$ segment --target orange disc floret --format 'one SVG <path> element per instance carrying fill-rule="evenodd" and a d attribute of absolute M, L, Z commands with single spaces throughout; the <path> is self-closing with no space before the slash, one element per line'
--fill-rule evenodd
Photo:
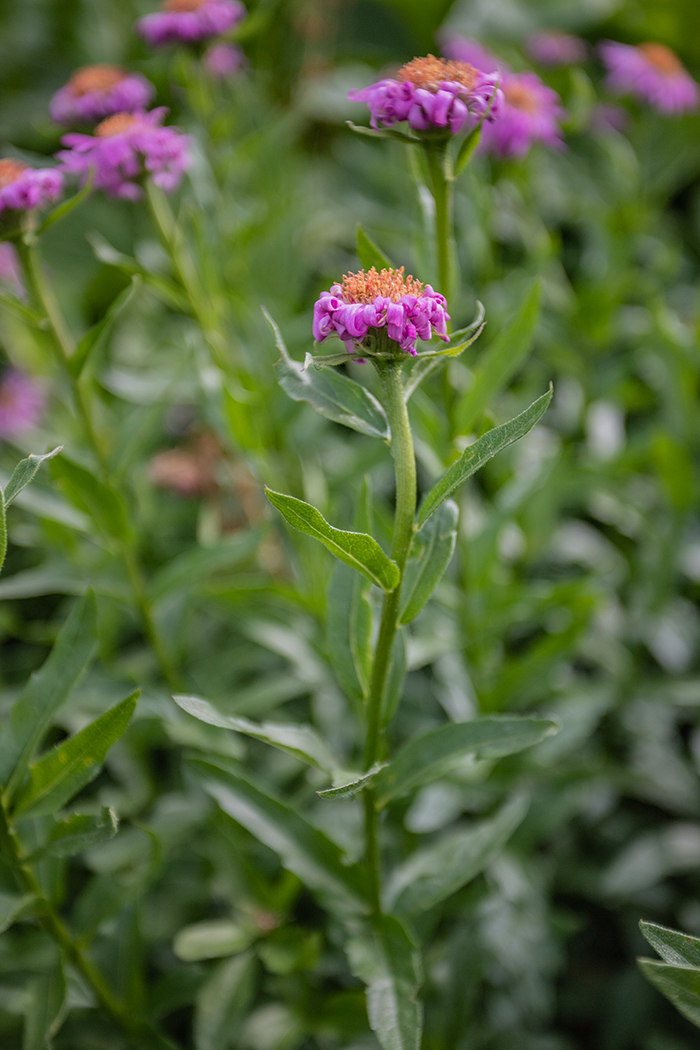
<path fill-rule="evenodd" d="M 479 71 L 469 64 L 461 61 L 439 58 L 432 55 L 415 58 L 406 64 L 398 71 L 397 78 L 400 82 L 408 82 L 433 93 L 437 92 L 443 82 L 457 82 L 467 91 L 471 91 L 475 88 L 479 75 Z"/>
<path fill-rule="evenodd" d="M 374 266 L 368 271 L 361 270 L 357 272 L 344 275 L 342 281 L 343 298 L 349 303 L 371 303 L 379 296 L 386 298 L 393 302 L 399 302 L 404 295 L 422 296 L 423 284 L 410 275 L 404 278 L 404 266 L 399 269 L 383 269 L 378 273 Z"/>
<path fill-rule="evenodd" d="M 18 161 L 11 159 L 0 159 L 0 188 L 4 188 L 17 180 L 22 173 L 27 170 L 28 166 Z"/>
<path fill-rule="evenodd" d="M 69 92 L 75 97 L 79 98 L 91 92 L 107 92 L 125 79 L 127 73 L 119 67 L 107 64 L 98 64 L 77 69 L 71 76 L 68 83 Z"/>
<path fill-rule="evenodd" d="M 639 49 L 648 61 L 662 73 L 670 75 L 683 71 L 684 67 L 678 58 L 672 50 L 663 44 L 654 42 L 648 42 L 639 45 Z"/>
<path fill-rule="evenodd" d="M 506 81 L 503 86 L 503 92 L 505 99 L 508 104 L 516 109 L 529 113 L 536 113 L 541 107 L 537 94 L 532 89 L 522 82 L 511 81 L 511 82 Z"/>
<path fill-rule="evenodd" d="M 102 138 L 111 137 L 122 133 L 137 122 L 137 118 L 132 113 L 119 113 L 111 116 L 100 122 L 95 129 L 95 136 Z"/>

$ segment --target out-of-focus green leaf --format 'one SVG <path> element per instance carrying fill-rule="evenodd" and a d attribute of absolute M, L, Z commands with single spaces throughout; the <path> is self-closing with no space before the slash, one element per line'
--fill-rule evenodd
<path fill-rule="evenodd" d="M 8 785 L 7 794 L 10 798 L 23 779 L 30 761 L 57 711 L 65 701 L 94 654 L 96 643 L 96 604 L 94 595 L 90 593 L 78 602 L 60 631 L 52 651 L 41 669 L 32 675 L 13 706 L 9 718 L 0 731 L 0 783 Z"/>
<path fill-rule="evenodd" d="M 37 236 L 41 235 L 43 232 L 67 216 L 88 197 L 92 190 L 93 180 L 91 174 L 86 180 L 83 186 L 74 195 L 63 201 L 50 211 L 45 217 L 41 223 L 37 231 Z"/>
<path fill-rule="evenodd" d="M 293 400 L 308 402 L 320 415 L 369 436 L 388 440 L 390 435 L 388 423 L 384 410 L 379 401 L 364 387 L 345 376 L 340 375 L 330 368 L 319 369 L 302 365 L 290 357 L 278 327 L 267 312 L 263 311 L 273 331 L 276 344 L 281 356 L 275 367 L 280 386 Z"/>
<path fill-rule="evenodd" d="M 135 708 L 140 692 L 137 690 L 83 729 L 41 757 L 30 766 L 30 778 L 28 784 L 19 793 L 13 815 L 13 819 L 44 815 L 58 810 L 97 775 L 108 750 L 124 733 Z"/>
<path fill-rule="evenodd" d="M 223 810 L 279 855 L 282 863 L 337 912 L 347 914 L 365 913 L 368 907 L 364 870 L 354 864 L 347 864 L 340 848 L 290 807 L 265 793 L 245 779 L 211 762 L 192 760 L 190 765 L 200 778 L 206 791 L 217 801 Z"/>
<path fill-rule="evenodd" d="M 42 852 L 61 857 L 73 856 L 110 840 L 117 833 L 119 820 L 116 814 L 110 807 L 103 807 L 98 815 L 86 814 L 74 814 L 65 820 L 57 822 L 53 828 Z"/>
<path fill-rule="evenodd" d="M 64 457 L 60 457 L 52 463 L 52 472 L 70 502 L 89 516 L 98 530 L 107 538 L 123 541 L 129 536 L 130 530 L 125 503 L 120 493 L 107 485 L 84 467 Z"/>
<path fill-rule="evenodd" d="M 196 1050 L 229 1050 L 232 1044 L 232 1038 L 249 1009 L 253 997 L 257 965 L 254 952 L 245 952 L 222 963 L 211 972 L 197 994 L 194 1021 L 194 1036 Z"/>
<path fill-rule="evenodd" d="M 394 268 L 394 264 L 368 235 L 360 224 L 358 224 L 356 234 L 356 251 L 362 267 L 365 271 L 369 271 L 373 266 L 379 273 L 383 269 L 387 269 Z"/>
<path fill-rule="evenodd" d="M 0 893 L 0 934 L 20 919 L 31 913 L 37 901 L 36 897 L 30 894 L 19 896 L 10 894 Z"/>
<path fill-rule="evenodd" d="M 377 763 L 364 774 L 357 774 L 351 779 L 345 779 L 351 775 L 346 773 L 346 778 L 337 778 L 340 782 L 331 788 L 317 791 L 318 795 L 325 799 L 352 798 L 374 782 L 379 773 L 384 767 L 386 763 Z"/>
<path fill-rule="evenodd" d="M 187 298 L 174 282 L 158 274 L 153 273 L 143 267 L 137 260 L 122 253 L 109 244 L 102 235 L 92 232 L 85 236 L 91 245 L 96 256 L 101 262 L 117 268 L 130 277 L 138 275 L 155 291 L 164 302 L 186 312 L 190 304 Z"/>
<path fill-rule="evenodd" d="M 637 961 L 643 974 L 676 1008 L 684 1016 L 696 1026 L 700 1028 L 700 967 L 679 966 L 663 961 L 641 958 Z"/>
<path fill-rule="evenodd" d="M 510 444 L 527 434 L 543 415 L 550 403 L 553 391 L 550 385 L 550 389 L 521 414 L 504 424 L 489 431 L 466 449 L 462 455 L 431 488 L 422 501 L 418 516 L 418 525 L 424 524 L 433 512 L 469 478 L 494 456 Z"/>
<path fill-rule="evenodd" d="M 412 145 L 419 144 L 420 140 L 397 130 L 392 128 L 385 128 L 377 129 L 365 126 L 359 126 L 348 120 L 347 119 L 346 124 L 353 132 L 371 138 L 386 138 L 391 139 Z"/>
<path fill-rule="evenodd" d="M 347 952 L 352 972 L 366 983 L 367 1012 L 370 1024 L 384 1050 L 419 1050 L 422 1031 L 422 1007 L 417 997 L 422 979 L 419 954 L 398 919 L 392 916 L 382 916 L 361 936 L 352 938 L 347 945 Z"/>
<path fill-rule="evenodd" d="M 513 832 L 522 821 L 530 804 L 525 796 L 519 795 L 510 800 L 493 819 L 481 822 L 473 827 L 448 831 L 428 847 L 415 853 L 392 873 L 386 888 L 385 903 L 387 909 L 408 913 L 429 909 L 447 898 L 480 873 L 501 851 Z"/>
<path fill-rule="evenodd" d="M 225 573 L 236 567 L 252 555 L 260 542 L 260 533 L 256 530 L 251 530 L 238 535 L 229 537 L 212 547 L 194 547 L 170 561 L 152 577 L 148 589 L 150 599 L 156 601 L 179 590 L 183 590 L 204 583 L 212 573 Z"/>
<path fill-rule="evenodd" d="M 81 375 L 92 353 L 103 340 L 109 336 L 117 320 L 131 301 L 136 290 L 141 282 L 141 278 L 136 274 L 130 283 L 112 302 L 101 319 L 89 329 L 78 343 L 74 352 L 69 361 L 69 367 L 72 375 L 77 378 Z"/>
<path fill-rule="evenodd" d="M 22 1050 L 44 1050 L 51 1045 L 52 1038 L 60 1028 L 66 1012 L 66 983 L 61 964 L 59 960 L 50 971 L 31 979 L 28 986 L 23 1035 Z"/>
<path fill-rule="evenodd" d="M 453 554 L 456 541 L 456 530 L 459 513 L 457 505 L 448 499 L 414 536 L 403 578 L 401 593 L 401 607 L 399 618 L 400 624 L 407 624 L 417 615 L 429 599 L 443 575 Z"/>
<path fill-rule="evenodd" d="M 327 522 L 316 508 L 294 497 L 276 492 L 266 488 L 266 494 L 271 503 L 280 511 L 292 527 L 320 541 L 337 558 L 365 576 L 373 583 L 387 591 L 393 590 L 399 584 L 400 576 L 398 567 L 384 552 L 374 538 L 367 534 L 336 529 Z"/>
<path fill-rule="evenodd" d="M 206 959 L 219 958 L 239 953 L 248 948 L 256 935 L 252 930 L 247 930 L 228 920 L 221 919 L 202 922 L 185 927 L 178 932 L 173 943 L 173 951 L 177 957 L 186 962 L 192 962 Z"/>
<path fill-rule="evenodd" d="M 58 446 L 48 453 L 41 455 L 32 454 L 17 464 L 2 494 L 3 502 L 6 509 L 20 492 L 32 481 L 42 463 L 51 459 L 63 450 L 63 446 Z"/>
<path fill-rule="evenodd" d="M 646 940 L 659 954 L 665 962 L 678 966 L 687 966 L 700 967 L 700 939 L 660 925 L 641 920 L 639 925 L 642 933 Z"/>
<path fill-rule="evenodd" d="M 516 753 L 541 741 L 559 729 L 557 723 L 551 720 L 524 717 L 492 716 L 459 723 L 451 723 L 430 731 L 411 740 L 401 747 L 380 775 L 378 782 L 378 801 L 382 806 L 394 798 L 442 776 L 470 755 L 478 759 L 493 759 Z"/>
<path fill-rule="evenodd" d="M 187 713 L 208 724 L 235 731 L 262 741 L 288 753 L 308 764 L 332 776 L 339 770 L 339 765 L 333 757 L 325 743 L 311 726 L 268 722 L 257 724 L 243 717 L 225 715 L 217 710 L 205 700 L 197 697 L 184 695 L 176 695 L 172 698 Z"/>
<path fill-rule="evenodd" d="M 408 665 L 407 660 L 407 642 L 406 638 L 407 632 L 405 628 L 400 628 L 395 635 L 382 704 L 381 719 L 382 725 L 388 725 L 394 717 L 402 697 L 406 674 Z"/>

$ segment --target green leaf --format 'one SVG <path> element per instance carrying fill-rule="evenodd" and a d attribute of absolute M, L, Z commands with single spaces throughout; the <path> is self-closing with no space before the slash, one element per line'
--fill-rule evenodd
<path fill-rule="evenodd" d="M 103 807 L 98 815 L 86 814 L 74 814 L 65 820 L 59 821 L 55 824 L 41 853 L 61 857 L 73 856 L 109 841 L 117 833 L 119 820 L 116 814 L 110 807 Z"/>
<path fill-rule="evenodd" d="M 406 633 L 405 629 L 399 629 L 395 635 L 382 703 L 381 722 L 384 727 L 393 719 L 403 694 L 403 690 L 407 669 L 407 654 Z"/>
<path fill-rule="evenodd" d="M 385 590 L 390 591 L 396 588 L 400 580 L 399 568 L 384 552 L 376 541 L 367 534 L 336 529 L 328 523 L 317 509 L 299 499 L 265 488 L 266 494 L 271 503 L 281 512 L 289 524 L 296 529 L 319 540 L 338 559 L 364 575 L 373 583 Z"/>
<path fill-rule="evenodd" d="M 164 302 L 181 310 L 186 313 L 189 307 L 189 300 L 182 290 L 170 280 L 147 270 L 135 259 L 122 253 L 116 249 L 100 234 L 94 232 L 85 235 L 96 256 L 101 262 L 114 267 L 131 277 L 138 275 L 155 291 Z"/>
<path fill-rule="evenodd" d="M 212 547 L 195 547 L 172 559 L 161 569 L 154 574 L 149 584 L 148 591 L 150 600 L 156 601 L 170 595 L 174 592 L 198 587 L 205 583 L 208 577 L 216 573 L 219 576 L 230 571 L 247 559 L 255 552 L 260 541 L 260 531 L 253 529 L 226 538 Z"/>
<path fill-rule="evenodd" d="M 137 690 L 76 734 L 42 756 L 30 766 L 30 780 L 18 796 L 12 819 L 39 816 L 55 812 L 59 809 L 98 774 L 108 750 L 124 733 L 135 708 L 140 692 Z"/>
<path fill-rule="evenodd" d="M 476 826 L 447 832 L 427 848 L 418 851 L 392 873 L 386 889 L 385 905 L 388 910 L 410 913 L 428 910 L 447 898 L 469 882 L 497 857 L 516 828 L 522 821 L 528 809 L 528 799 L 520 794 L 510 800 L 492 820 L 479 822 Z"/>
<path fill-rule="evenodd" d="M 448 499 L 414 536 L 404 574 L 401 592 L 400 624 L 407 624 L 419 613 L 429 599 L 443 575 L 451 559 L 455 547 L 459 512 L 456 504 Z"/>
<path fill-rule="evenodd" d="M 37 898 L 31 894 L 20 896 L 2 893 L 0 893 L 0 933 L 2 933 L 17 921 L 33 912 L 34 907 L 37 902 Z"/>
<path fill-rule="evenodd" d="M 58 446 L 48 453 L 43 455 L 36 455 L 32 454 L 17 464 L 2 495 L 5 508 L 9 506 L 17 496 L 33 479 L 42 463 L 51 459 L 63 450 L 63 446 Z"/>
<path fill-rule="evenodd" d="M 124 541 L 129 538 L 130 530 L 125 503 L 120 493 L 103 482 L 90 471 L 65 457 L 61 457 L 53 461 L 52 472 L 70 502 L 89 516 L 96 527 L 106 538 Z"/>
<path fill-rule="evenodd" d="M 190 759 L 190 765 L 202 780 L 205 790 L 216 800 L 223 810 L 262 842 L 278 854 L 284 867 L 291 871 L 335 911 L 347 914 L 365 913 L 369 909 L 364 871 L 356 864 L 348 864 L 342 851 L 336 844 L 287 805 L 271 797 L 245 779 L 211 762 Z"/>
<path fill-rule="evenodd" d="M 346 120 L 346 125 L 354 132 L 361 135 L 372 138 L 391 139 L 413 145 L 419 144 L 420 140 L 394 129 L 383 128 L 377 129 L 365 126 L 361 126 L 355 125 L 352 121 Z"/>
<path fill-rule="evenodd" d="M 558 730 L 557 723 L 549 719 L 507 716 L 490 716 L 467 722 L 449 723 L 412 739 L 401 747 L 381 774 L 378 783 L 378 804 L 383 807 L 392 799 L 444 775 L 469 756 L 479 759 L 495 759 L 519 752 L 538 743 Z"/>
<path fill-rule="evenodd" d="M 458 433 L 469 433 L 494 395 L 506 386 L 530 350 L 539 317 L 540 303 L 540 281 L 536 280 L 523 301 L 514 319 L 499 333 L 483 355 L 475 371 L 473 384 L 458 404 L 456 410 L 456 425 Z"/>
<path fill-rule="evenodd" d="M 196 1000 L 194 1022 L 194 1037 L 196 1050 L 230 1050 L 232 1033 L 237 1031 L 248 1012 L 254 995 L 257 961 L 253 952 L 245 952 L 222 963 L 213 970 L 199 989 Z"/>
<path fill-rule="evenodd" d="M 218 711 L 206 701 L 194 696 L 176 695 L 172 697 L 182 710 L 205 723 L 234 731 L 257 739 L 286 752 L 333 777 L 340 767 L 331 754 L 327 746 L 311 726 L 268 722 L 259 724 L 242 717 L 226 715 Z"/>
<path fill-rule="evenodd" d="M 384 1050 L 419 1050 L 422 1030 L 422 1010 L 418 995 L 422 979 L 419 954 L 398 919 L 392 916 L 383 916 L 362 936 L 351 939 L 346 948 L 352 972 L 366 984 L 367 1009 L 370 1025 Z"/>
<path fill-rule="evenodd" d="M 92 190 L 93 186 L 93 178 L 91 173 L 83 185 L 77 193 L 62 202 L 48 213 L 40 225 L 36 232 L 36 236 L 40 236 L 43 232 L 72 212 L 82 201 L 88 197 Z"/>
<path fill-rule="evenodd" d="M 76 378 L 80 376 L 91 354 L 110 333 L 120 315 L 129 303 L 141 282 L 141 277 L 135 274 L 130 284 L 117 295 L 106 311 L 103 317 L 96 324 L 91 327 L 78 343 L 75 350 L 68 363 L 71 374 Z"/>
<path fill-rule="evenodd" d="M 481 137 L 482 125 L 481 121 L 465 138 L 461 144 L 455 160 L 454 169 L 455 176 L 459 175 L 468 163 L 479 144 Z"/>
<path fill-rule="evenodd" d="M 678 966 L 689 966 L 700 967 L 700 939 L 669 928 L 642 920 L 639 924 L 641 932 L 647 941 L 662 957 L 665 962 Z"/>
<path fill-rule="evenodd" d="M 173 943 L 173 952 L 181 960 L 187 962 L 199 961 L 205 959 L 219 958 L 239 953 L 249 947 L 255 937 L 254 931 L 244 929 L 229 920 L 224 919 L 201 922 L 185 927 L 176 934 Z"/>
<path fill-rule="evenodd" d="M 641 958 L 637 961 L 643 974 L 676 1008 L 683 1015 L 696 1026 L 700 1028 L 700 967 L 682 967 L 666 962 Z"/>
<path fill-rule="evenodd" d="M 96 647 L 97 614 L 94 594 L 90 593 L 77 603 L 59 633 L 51 653 L 39 671 L 33 673 L 13 705 L 9 718 L 0 731 L 0 784 L 7 785 L 7 794 L 10 798 L 24 778 L 29 763 L 41 742 L 55 714 L 65 701 L 91 659 Z"/>
<path fill-rule="evenodd" d="M 308 402 L 320 415 L 369 436 L 388 440 L 390 435 L 388 423 L 383 407 L 371 393 L 358 383 L 329 369 L 320 370 L 302 365 L 291 358 L 282 339 L 279 329 L 268 313 L 262 310 L 274 334 L 276 344 L 281 356 L 275 367 L 280 386 L 293 400 Z"/>
<path fill-rule="evenodd" d="M 510 444 L 527 434 L 543 415 L 551 400 L 553 389 L 551 385 L 549 391 L 538 399 L 522 413 L 504 424 L 489 431 L 466 449 L 462 455 L 431 488 L 422 502 L 418 516 L 418 526 L 423 525 L 434 511 L 470 477 L 494 456 Z"/>
<path fill-rule="evenodd" d="M 356 234 L 356 248 L 358 257 L 363 270 L 368 271 L 373 267 L 379 272 L 383 269 L 391 269 L 395 267 L 391 261 L 368 235 L 360 224 L 358 224 Z"/>
<path fill-rule="evenodd" d="M 22 1050 L 44 1050 L 52 1045 L 52 1038 L 60 1027 L 67 1012 L 66 1001 L 66 983 L 61 964 L 59 960 L 49 972 L 33 978 L 28 982 Z"/>
<path fill-rule="evenodd" d="M 315 792 L 323 799 L 353 798 L 363 790 L 375 781 L 380 771 L 385 767 L 386 763 L 377 763 L 364 774 L 344 774 L 334 787 Z M 349 781 L 346 777 L 352 777 Z"/>

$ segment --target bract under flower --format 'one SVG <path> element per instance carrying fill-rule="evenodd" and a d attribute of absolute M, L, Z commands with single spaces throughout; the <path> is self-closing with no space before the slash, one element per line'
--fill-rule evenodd
<path fill-rule="evenodd" d="M 0 377 L 0 438 L 11 438 L 25 430 L 37 426 L 45 405 L 45 397 L 41 386 L 32 378 L 24 373 L 11 368 Z"/>
<path fill-rule="evenodd" d="M 245 17 L 246 11 L 240 0 L 164 0 L 160 11 L 145 16 L 136 23 L 137 30 L 150 46 L 157 47 L 173 43 L 182 43 L 189 44 L 213 38 L 229 31 Z"/>
<path fill-rule="evenodd" d="M 497 88 L 498 74 L 486 74 L 465 62 L 443 59 L 428 55 L 427 57 L 414 59 L 400 69 L 396 79 L 385 79 L 364 89 L 350 91 L 348 97 L 354 101 L 366 102 L 370 110 L 372 127 L 389 127 L 404 120 L 416 131 L 422 132 L 438 130 L 456 134 L 468 123 L 474 124 L 488 113 L 487 120 L 493 120 L 498 112 L 500 93 Z"/>
<path fill-rule="evenodd" d="M 57 168 L 46 168 L 34 169 L 12 159 L 2 159 L 0 163 L 0 214 L 7 209 L 28 211 L 45 205 L 56 200 L 62 191 L 63 185 L 63 176 Z"/>
<path fill-rule="evenodd" d="M 621 94 L 629 93 L 650 104 L 661 113 L 669 115 L 695 110 L 700 104 L 700 89 L 673 51 L 664 45 L 652 42 L 634 46 L 611 41 L 603 41 L 599 46 L 599 52 L 608 72 L 607 83 L 612 90 Z"/>
<path fill-rule="evenodd" d="M 164 106 L 148 112 L 120 113 L 109 117 L 96 128 L 94 136 L 76 133 L 64 135 L 61 143 L 70 148 L 59 152 L 57 156 L 66 172 L 80 176 L 84 182 L 90 172 L 94 172 L 94 185 L 110 196 L 133 200 L 143 196 L 139 181 L 146 174 L 151 176 L 154 183 L 167 192 L 175 190 L 191 160 L 189 152 L 189 137 L 175 127 L 162 127 L 161 123 L 168 111 Z"/>
<path fill-rule="evenodd" d="M 542 83 L 539 77 L 533 72 L 504 74 L 502 82 L 503 104 L 497 120 L 483 127 L 480 149 L 504 157 L 520 158 L 526 155 L 533 144 L 539 141 L 552 148 L 559 149 L 563 148 L 562 132 L 558 122 L 566 115 L 560 104 L 560 99 L 556 92 Z"/>
<path fill-rule="evenodd" d="M 430 340 L 433 332 L 445 341 L 449 341 L 446 326 L 449 319 L 446 299 L 429 285 L 424 286 L 411 276 L 404 277 L 404 270 L 383 269 L 379 274 L 374 267 L 367 271 L 345 275 L 342 282 L 323 292 L 314 307 L 313 336 L 318 343 L 335 334 L 344 342 L 349 353 L 359 349 L 364 357 L 376 353 L 396 353 L 401 351 L 416 355 L 416 339 Z"/>
<path fill-rule="evenodd" d="M 57 123 L 67 125 L 85 122 L 94 122 L 119 112 L 131 112 L 145 109 L 152 100 L 155 90 L 150 82 L 140 74 L 128 72 L 116 66 L 101 64 L 81 68 L 75 71 L 66 85 L 54 94 L 49 105 L 50 116 Z"/>

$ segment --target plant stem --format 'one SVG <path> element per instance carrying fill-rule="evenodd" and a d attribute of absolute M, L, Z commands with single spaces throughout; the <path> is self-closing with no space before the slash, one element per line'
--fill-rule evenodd
<path fill-rule="evenodd" d="M 456 254 L 453 231 L 454 219 L 454 178 L 449 150 L 449 140 L 427 141 L 424 145 L 424 151 L 429 177 L 429 188 L 435 203 L 435 228 L 438 286 L 437 290 L 450 302 L 455 292 Z"/>
<path fill-rule="evenodd" d="M 156 1029 L 144 1018 L 134 1017 L 132 1008 L 121 1002 L 113 993 L 101 974 L 72 935 L 43 892 L 39 882 L 31 867 L 22 859 L 20 845 L 10 825 L 4 804 L 0 803 L 0 848 L 21 891 L 36 898 L 39 910 L 37 918 L 40 925 L 62 950 L 68 962 L 75 967 L 93 990 L 100 1004 L 125 1033 L 134 1046 L 142 1050 L 177 1050 L 176 1045 Z"/>
<path fill-rule="evenodd" d="M 383 404 L 386 411 L 391 433 L 391 447 L 396 479 L 396 503 L 392 544 L 392 557 L 398 566 L 400 574 L 399 585 L 393 590 L 384 594 L 379 632 L 374 654 L 367 701 L 367 724 L 364 757 L 365 770 L 376 762 L 380 752 L 382 728 L 382 707 L 397 627 L 402 579 L 413 536 L 416 505 L 416 470 L 412 434 L 403 390 L 402 373 L 403 360 L 397 359 L 374 359 L 380 382 Z M 364 793 L 366 857 L 374 909 L 378 914 L 381 910 L 380 895 L 380 874 L 375 793 L 370 786 Z"/>

